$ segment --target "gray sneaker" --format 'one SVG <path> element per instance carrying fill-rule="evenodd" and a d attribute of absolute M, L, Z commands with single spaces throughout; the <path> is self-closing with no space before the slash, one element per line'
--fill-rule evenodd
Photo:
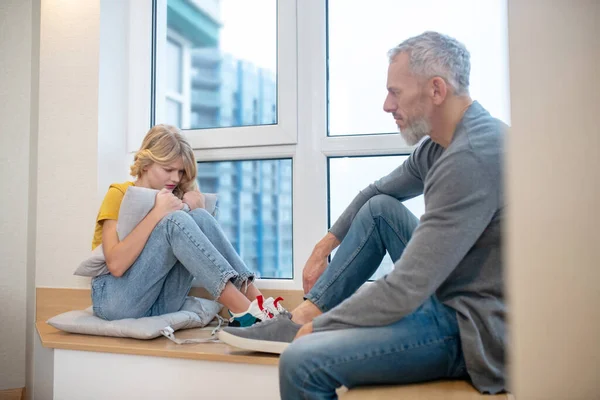
<path fill-rule="evenodd" d="M 271 319 L 260 322 L 248 327 L 227 327 L 218 332 L 218 338 L 222 341 L 228 344 L 242 349 L 270 353 L 281 354 L 293 340 L 296 334 L 302 325 L 294 323 L 289 312 L 285 311 Z"/>

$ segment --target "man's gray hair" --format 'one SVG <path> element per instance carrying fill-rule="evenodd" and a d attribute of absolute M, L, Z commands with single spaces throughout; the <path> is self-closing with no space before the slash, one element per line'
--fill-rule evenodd
<path fill-rule="evenodd" d="M 435 32 L 428 31 L 420 35 L 408 39 L 390 50 L 388 53 L 390 64 L 399 53 L 408 53 L 410 66 L 412 72 L 427 79 L 438 76 L 444 79 L 449 86 L 453 89 L 456 95 L 469 95 L 470 54 L 464 45 L 452 37 Z"/>

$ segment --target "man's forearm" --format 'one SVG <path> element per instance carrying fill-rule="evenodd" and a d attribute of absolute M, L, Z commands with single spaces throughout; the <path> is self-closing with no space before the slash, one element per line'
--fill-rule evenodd
<path fill-rule="evenodd" d="M 330 232 L 328 232 L 316 245 L 313 251 L 314 254 L 320 257 L 325 257 L 329 256 L 334 249 L 341 243 L 336 236 Z"/>

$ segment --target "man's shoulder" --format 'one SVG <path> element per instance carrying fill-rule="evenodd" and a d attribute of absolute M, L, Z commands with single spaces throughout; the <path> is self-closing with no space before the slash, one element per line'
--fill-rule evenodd
<path fill-rule="evenodd" d="M 428 168 L 444 153 L 444 148 L 438 144 L 433 141 L 430 137 L 426 137 L 417 147 L 413 152 L 411 156 L 412 161 L 417 164 Z"/>
<path fill-rule="evenodd" d="M 494 117 L 484 108 L 479 103 L 475 102 L 465 115 L 462 125 L 462 130 L 464 134 L 459 138 L 461 143 L 467 146 L 472 150 L 477 153 L 483 150 L 494 150 L 501 151 L 503 145 L 504 137 L 508 127 L 500 120 Z"/>
<path fill-rule="evenodd" d="M 455 160 L 459 160 L 464 157 L 472 157 L 477 160 L 481 167 L 497 170 L 501 169 L 501 162 L 504 150 L 504 140 L 507 127 L 502 121 L 492 116 L 480 105 L 476 103 L 468 110 L 456 132 L 454 140 L 447 150 L 446 158 Z"/>

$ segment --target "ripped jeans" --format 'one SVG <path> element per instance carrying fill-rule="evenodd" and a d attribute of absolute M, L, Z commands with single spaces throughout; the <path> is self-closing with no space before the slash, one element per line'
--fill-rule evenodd
<path fill-rule="evenodd" d="M 227 282 L 231 281 L 239 290 L 243 285 L 253 281 L 254 275 L 246 266 L 237 253 L 212 215 L 200 208 L 190 212 L 176 211 L 163 218 L 154 229 L 139 256 L 129 269 L 119 278 L 110 274 L 98 276 L 92 280 L 92 299 L 94 314 L 102 319 L 109 320 L 155 316 L 177 311 L 182 307 L 194 280 L 195 285 L 204 287 L 215 299 L 219 297 Z"/>

